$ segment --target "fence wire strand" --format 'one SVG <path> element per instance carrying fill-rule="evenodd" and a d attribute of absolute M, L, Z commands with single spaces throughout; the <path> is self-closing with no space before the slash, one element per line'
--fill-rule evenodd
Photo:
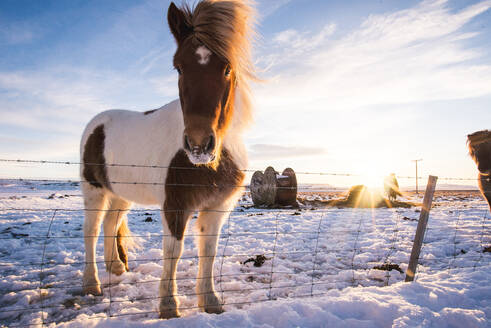
<path fill-rule="evenodd" d="M 200 170 L 200 167 L 187 167 L 171 166 L 159 165 L 137 164 L 111 163 L 95 163 L 89 162 L 67 161 L 38 160 L 22 159 L 4 159 L 0 159 L 0 163 L 21 164 L 21 163 L 28 164 L 44 164 L 67 165 L 73 165 L 78 166 L 82 165 L 91 166 L 117 167 L 136 168 L 159 169 L 192 170 Z M 299 171 L 295 174 L 304 175 L 329 176 L 354 177 L 358 177 L 363 176 L 363 174 L 340 172 L 313 172 Z M 439 177 L 439 180 L 458 181 L 476 181 L 480 178 L 462 177 Z M 422 180 L 426 177 L 420 176 L 397 175 L 397 178 L 404 179 L 415 179 Z M 237 171 L 248 173 L 252 173 L 259 170 L 255 169 L 237 169 Z M 69 182 L 77 182 L 75 181 L 66 181 Z M 82 183 L 86 181 L 78 181 Z"/>

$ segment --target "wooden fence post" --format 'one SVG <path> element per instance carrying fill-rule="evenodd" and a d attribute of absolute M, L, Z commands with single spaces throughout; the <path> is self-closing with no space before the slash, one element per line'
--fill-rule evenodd
<path fill-rule="evenodd" d="M 410 259 L 406 273 L 405 281 L 408 282 L 413 281 L 414 279 L 422 245 L 432 203 L 437 180 L 438 177 L 429 175 L 428 181 L 425 193 L 422 207 L 415 236 L 412 250 L 411 254 Z"/>

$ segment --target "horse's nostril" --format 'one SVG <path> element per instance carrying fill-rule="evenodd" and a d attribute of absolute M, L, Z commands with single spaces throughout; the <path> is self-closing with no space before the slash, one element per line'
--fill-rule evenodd
<path fill-rule="evenodd" d="M 184 137 L 184 148 L 189 151 L 191 151 L 191 148 L 188 137 L 186 134 Z"/>
<path fill-rule="evenodd" d="M 210 153 L 214 150 L 215 146 L 215 139 L 213 135 L 211 135 L 205 147 L 205 151 L 208 153 Z"/>

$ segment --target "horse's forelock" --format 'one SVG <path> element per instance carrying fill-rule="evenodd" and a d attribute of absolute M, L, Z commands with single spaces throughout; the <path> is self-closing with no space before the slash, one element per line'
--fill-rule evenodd
<path fill-rule="evenodd" d="M 253 28 L 255 24 L 255 12 L 249 1 L 243 0 L 202 0 L 194 8 L 184 5 L 183 9 L 186 19 L 192 30 L 192 37 L 207 46 L 207 48 L 229 63 L 233 69 L 241 74 L 245 74 L 249 77 L 255 76 L 250 54 L 250 46 L 255 36 Z"/>
<path fill-rule="evenodd" d="M 485 154 L 483 158 L 483 151 L 487 151 L 488 155 L 491 151 L 491 131 L 487 130 L 481 130 L 483 131 L 478 131 L 468 135 L 467 138 L 467 143 L 469 154 L 474 161 L 478 164 L 487 159 Z"/>
<path fill-rule="evenodd" d="M 487 142 L 491 142 L 491 131 L 487 130 L 481 130 L 468 135 L 467 138 L 467 143 L 468 143 L 470 147 Z"/>

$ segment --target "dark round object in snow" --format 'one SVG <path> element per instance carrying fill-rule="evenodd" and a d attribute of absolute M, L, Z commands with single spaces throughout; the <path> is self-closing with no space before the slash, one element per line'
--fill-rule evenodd
<path fill-rule="evenodd" d="M 297 191 L 297 182 L 294 170 L 290 168 L 285 169 L 281 175 L 271 167 L 269 167 L 263 172 L 257 171 L 253 174 L 250 185 L 251 197 L 255 206 L 272 206 L 276 205 L 285 206 L 296 205 Z"/>
<path fill-rule="evenodd" d="M 277 182 L 276 203 L 285 206 L 292 205 L 296 204 L 297 192 L 297 181 L 296 176 L 294 170 L 290 168 L 286 168 L 279 177 L 277 175 Z"/>
<path fill-rule="evenodd" d="M 252 200 L 256 206 L 267 205 L 265 206 L 270 206 L 274 204 L 276 197 L 276 173 L 272 167 L 268 167 L 263 174 L 261 171 L 256 171 L 253 175 L 251 181 L 250 187 Z"/>

